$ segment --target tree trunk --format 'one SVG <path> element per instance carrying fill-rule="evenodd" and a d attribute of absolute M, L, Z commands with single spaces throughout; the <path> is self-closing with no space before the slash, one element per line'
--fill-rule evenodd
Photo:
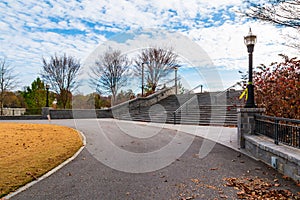
<path fill-rule="evenodd" d="M 111 107 L 115 105 L 116 103 L 116 92 L 114 91 L 112 92 L 111 103 Z"/>
<path fill-rule="evenodd" d="M 3 114 L 3 105 L 4 97 L 3 92 L 1 92 L 0 99 L 0 103 L 1 109 L 0 107 L 1 111 L 0 110 L 1 117 Z"/>
<path fill-rule="evenodd" d="M 1 113 L 0 113 L 2 117 L 3 113 L 3 101 L 1 101 Z"/>
<path fill-rule="evenodd" d="M 154 93 L 156 89 L 156 84 L 153 84 L 151 88 L 152 92 Z"/>

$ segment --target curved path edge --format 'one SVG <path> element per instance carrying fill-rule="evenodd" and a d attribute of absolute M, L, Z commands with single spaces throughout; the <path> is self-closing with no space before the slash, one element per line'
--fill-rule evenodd
<path fill-rule="evenodd" d="M 75 129 L 79 134 L 81 136 L 83 145 L 82 146 L 75 154 L 60 164 L 43 175 L 35 180 L 30 182 L 23 186 L 22 186 L 15 191 L 3 197 L 3 200 L 9 199 L 23 191 L 29 188 L 39 182 L 43 180 L 53 174 L 60 169 L 75 159 L 82 151 L 85 148 L 86 144 L 86 138 L 84 134 L 82 132 Z"/>

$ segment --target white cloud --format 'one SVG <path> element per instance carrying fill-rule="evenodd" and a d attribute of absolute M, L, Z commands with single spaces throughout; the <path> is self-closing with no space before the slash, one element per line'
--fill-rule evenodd
<path fill-rule="evenodd" d="M 247 36 L 250 25 L 252 28 L 253 34 L 257 35 L 257 44 L 255 45 L 254 56 L 254 67 L 262 63 L 268 64 L 277 59 L 280 52 L 295 53 L 292 49 L 282 45 L 284 41 L 281 34 L 281 30 L 271 25 L 256 22 L 241 24 L 236 24 L 226 23 L 221 26 L 201 29 L 197 30 L 193 30 L 188 33 L 188 35 L 196 40 L 201 47 L 206 51 L 213 61 L 216 66 L 224 66 L 229 69 L 241 69 L 246 70 L 248 67 L 248 56 L 246 46 L 244 45 L 243 36 Z"/>
<path fill-rule="evenodd" d="M 258 41 L 255 47 L 254 58 L 254 64 L 269 63 L 277 59 L 279 53 L 295 55 L 297 51 L 282 45 L 285 41 L 281 35 L 294 31 L 289 29 L 279 29 L 273 26 L 256 22 L 246 22 L 238 17 L 232 22 L 232 13 L 227 13 L 238 9 L 241 5 L 241 1 L 233 0 L 214 1 L 198 0 L 191 0 L 187 1 L 179 0 L 158 1 L 136 0 L 121 1 L 117 0 L 83 0 L 79 2 L 74 0 L 66 1 L 58 1 L 54 0 L 46 1 L 23 0 L 7 1 L 0 1 L 0 42 L 1 46 L 0 55 L 6 56 L 15 68 L 24 74 L 24 84 L 29 84 L 37 77 L 41 63 L 41 58 L 64 52 L 84 60 L 100 43 L 106 41 L 110 36 L 123 31 L 128 28 L 133 29 L 161 28 L 181 32 L 203 48 L 216 66 L 229 69 L 247 69 L 247 52 L 242 37 L 247 34 L 250 24 L 254 32 L 258 37 Z M 77 34 L 71 34 L 70 30 L 77 30 Z M 216 21 L 213 15 L 222 17 Z M 143 45 L 150 45 L 145 41 Z"/>

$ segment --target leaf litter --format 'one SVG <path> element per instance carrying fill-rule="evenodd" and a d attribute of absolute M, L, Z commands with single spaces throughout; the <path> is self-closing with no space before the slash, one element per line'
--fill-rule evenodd
<path fill-rule="evenodd" d="M 256 177 L 254 178 L 246 177 L 243 177 L 239 178 L 225 178 L 224 181 L 226 181 L 226 186 L 231 187 L 239 191 L 236 193 L 239 199 L 261 200 L 265 199 L 272 200 L 296 200 L 300 199 L 300 194 L 293 194 L 290 190 L 281 188 L 279 188 L 280 184 L 278 183 L 278 179 L 274 179 L 274 181 L 272 184 L 270 181 L 260 178 Z"/>

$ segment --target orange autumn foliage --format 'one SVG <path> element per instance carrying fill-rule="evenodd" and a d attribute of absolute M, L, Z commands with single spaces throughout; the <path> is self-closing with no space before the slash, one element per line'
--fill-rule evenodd
<path fill-rule="evenodd" d="M 283 59 L 283 61 L 279 63 L 276 62 L 271 64 L 270 66 L 260 65 L 257 71 L 254 72 L 255 96 L 255 100 L 258 107 L 262 107 L 266 109 L 266 114 L 272 116 L 290 118 L 296 119 L 300 119 L 300 61 L 296 58 L 290 58 L 285 55 L 280 55 Z"/>

